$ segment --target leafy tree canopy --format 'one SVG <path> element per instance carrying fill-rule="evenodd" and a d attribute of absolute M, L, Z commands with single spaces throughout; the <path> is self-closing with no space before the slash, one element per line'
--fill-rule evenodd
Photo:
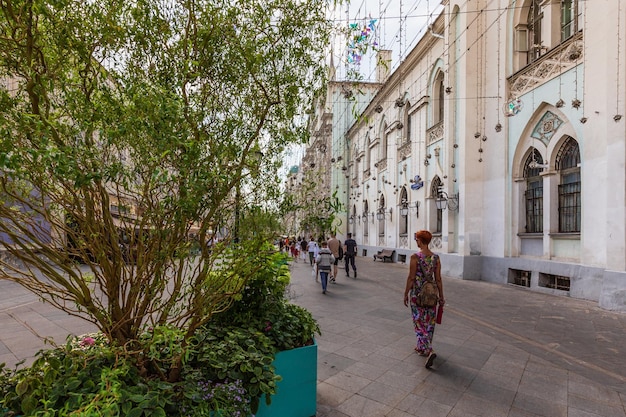
<path fill-rule="evenodd" d="M 278 198 L 280 154 L 288 144 L 303 140 L 306 128 L 296 123 L 308 108 L 324 74 L 324 58 L 331 28 L 326 18 L 327 0 L 0 0 L 0 243 L 13 257 L 0 260 L 0 278 L 16 281 L 67 312 L 84 315 L 121 346 L 132 342 L 147 324 L 173 324 L 188 330 L 189 336 L 215 312 L 226 308 L 255 268 L 254 259 L 274 222 L 266 204 Z M 221 229 L 223 240 L 211 248 L 206 245 Z M 189 256 L 194 244 L 189 235 L 197 236 L 199 256 Z M 234 230 L 240 230 L 241 245 L 230 245 Z M 234 227 L 239 218 L 247 227 Z"/>

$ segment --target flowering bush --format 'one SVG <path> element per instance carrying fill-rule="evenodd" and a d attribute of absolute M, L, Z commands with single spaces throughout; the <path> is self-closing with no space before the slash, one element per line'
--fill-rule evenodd
<path fill-rule="evenodd" d="M 95 332 L 75 337 L 70 337 L 68 344 L 70 349 L 75 350 L 85 350 L 96 347 L 100 347 L 105 346 L 109 344 L 108 340 L 104 334 L 100 332 Z"/>

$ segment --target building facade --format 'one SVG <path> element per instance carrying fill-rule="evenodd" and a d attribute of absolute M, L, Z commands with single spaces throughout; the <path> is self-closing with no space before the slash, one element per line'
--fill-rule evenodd
<path fill-rule="evenodd" d="M 404 262 L 418 249 L 412 237 L 415 230 L 428 229 L 435 235 L 431 247 L 441 254 L 444 276 L 523 286 L 532 290 L 596 301 L 603 309 L 626 310 L 626 118 L 626 72 L 626 4 L 610 0 L 593 2 L 578 0 L 443 0 L 443 11 L 405 59 L 371 96 L 360 96 L 364 104 L 361 116 L 345 131 L 347 196 L 345 231 L 353 232 L 363 256 L 370 256 L 382 249 L 394 249 L 396 261 Z M 333 127 L 338 129 L 335 110 L 331 108 Z"/>

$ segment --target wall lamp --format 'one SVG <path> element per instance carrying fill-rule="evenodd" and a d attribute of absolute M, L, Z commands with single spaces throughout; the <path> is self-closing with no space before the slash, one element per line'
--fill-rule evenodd
<path fill-rule="evenodd" d="M 457 211 L 459 208 L 459 194 L 458 192 L 454 194 L 449 195 L 444 191 L 440 187 L 438 190 L 438 194 L 435 200 L 436 206 L 438 210 L 445 210 L 447 207 L 451 211 Z"/>
<path fill-rule="evenodd" d="M 349 224 L 353 224 L 355 221 L 355 215 L 353 214 L 349 217 L 348 222 L 349 220 Z"/>
<path fill-rule="evenodd" d="M 399 212 L 401 216 L 408 216 L 409 213 L 415 208 L 416 216 L 419 217 L 419 202 L 417 201 L 412 204 L 409 203 L 405 200 L 403 200 L 400 205 L 400 207 Z"/>
<path fill-rule="evenodd" d="M 362 218 L 363 223 L 366 223 L 368 221 L 369 215 L 367 211 L 364 211 L 361 218 Z"/>
<path fill-rule="evenodd" d="M 389 214 L 390 216 L 390 220 L 392 220 L 392 208 L 389 208 L 388 212 L 387 210 L 386 212 L 384 206 L 377 210 L 376 217 L 379 220 L 383 220 L 386 218 L 386 214 Z"/>

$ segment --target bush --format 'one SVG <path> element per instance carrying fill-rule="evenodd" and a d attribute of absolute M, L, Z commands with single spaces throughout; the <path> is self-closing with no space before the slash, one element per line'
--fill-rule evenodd
<path fill-rule="evenodd" d="M 39 352 L 32 366 L 11 372 L 0 364 L 0 415 L 15 416 L 19 415 L 64 416 L 210 416 L 212 411 L 219 411 L 219 417 L 244 416 L 257 410 L 262 393 L 270 402 L 280 378 L 271 365 L 276 352 L 310 344 L 320 331 L 316 322 L 308 311 L 287 301 L 285 294 L 289 281 L 289 272 L 282 253 L 268 254 L 263 267 L 249 279 L 244 290 L 229 309 L 213 316 L 212 320 L 194 333 L 185 349 L 181 348 L 184 330 L 170 326 L 157 326 L 144 332 L 133 348 L 142 351 L 141 355 L 127 351 L 128 347 L 112 346 L 102 334 L 97 333 L 69 339 L 65 346 Z M 169 382 L 163 377 L 175 358 L 182 354 L 183 362 L 180 381 Z"/>

